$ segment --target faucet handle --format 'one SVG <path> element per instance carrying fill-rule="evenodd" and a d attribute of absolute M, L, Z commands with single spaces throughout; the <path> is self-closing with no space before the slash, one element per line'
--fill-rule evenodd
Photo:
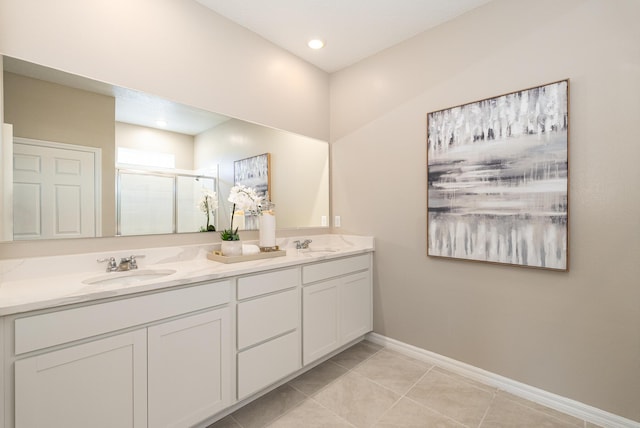
<path fill-rule="evenodd" d="M 308 245 L 313 241 L 309 239 L 305 239 L 302 243 L 298 240 L 294 241 L 294 242 L 296 245 L 296 249 L 308 249 Z"/>
<path fill-rule="evenodd" d="M 129 261 L 130 269 L 136 269 L 138 268 L 136 259 L 139 258 L 143 258 L 146 256 L 144 255 L 132 255 L 129 257 Z"/>
<path fill-rule="evenodd" d="M 107 272 L 111 272 L 117 270 L 117 266 L 116 262 L 115 257 L 110 257 L 106 258 L 98 259 L 97 260 L 98 263 L 108 262 L 106 270 Z"/>

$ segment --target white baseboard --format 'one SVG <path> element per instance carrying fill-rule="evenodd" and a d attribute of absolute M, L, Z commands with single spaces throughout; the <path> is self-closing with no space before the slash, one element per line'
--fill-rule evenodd
<path fill-rule="evenodd" d="M 379 344 L 403 354 L 419 360 L 428 362 L 450 371 L 510 393 L 517 396 L 540 404 L 603 427 L 610 428 L 640 428 L 640 423 L 605 411 L 568 398 L 557 395 L 476 367 L 433 352 L 422 349 L 376 333 L 369 333 L 366 338 L 372 342 Z"/>

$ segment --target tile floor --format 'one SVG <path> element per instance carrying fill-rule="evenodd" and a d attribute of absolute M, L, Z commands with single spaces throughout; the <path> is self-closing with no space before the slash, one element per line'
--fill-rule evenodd
<path fill-rule="evenodd" d="M 594 428 L 594 425 L 458 375 L 424 362 L 413 359 L 368 341 L 363 341 L 213 424 L 209 428 L 359 427 L 536 427 L 571 427 Z"/>

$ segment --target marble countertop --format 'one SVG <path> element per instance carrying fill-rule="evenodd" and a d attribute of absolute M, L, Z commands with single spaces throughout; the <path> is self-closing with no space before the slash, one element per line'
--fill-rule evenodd
<path fill-rule="evenodd" d="M 241 275 L 371 252 L 374 248 L 374 239 L 370 237 L 342 235 L 317 235 L 279 239 L 277 244 L 288 252 L 286 256 L 227 264 L 206 259 L 207 253 L 220 248 L 220 244 L 140 249 L 105 253 L 100 252 L 76 255 L 0 260 L 0 316 L 102 299 L 167 288 L 199 282 L 216 280 Z M 133 254 L 145 256 L 138 259 L 139 270 L 170 271 L 176 272 L 159 278 L 143 280 L 130 284 L 87 284 L 83 282 L 108 275 L 105 271 L 105 264 L 96 263 L 97 258 L 114 257 L 118 260 Z M 310 251 L 295 249 L 294 240 L 311 238 Z"/>

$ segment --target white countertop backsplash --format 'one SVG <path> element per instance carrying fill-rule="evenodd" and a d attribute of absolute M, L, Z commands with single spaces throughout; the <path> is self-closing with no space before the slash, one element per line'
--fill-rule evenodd
<path fill-rule="evenodd" d="M 219 248 L 221 244 L 179 246 L 108 252 L 98 252 L 85 254 L 0 260 L 0 316 L 40 309 L 166 288 L 196 282 L 213 280 L 250 273 L 374 251 L 374 237 L 343 235 L 315 235 L 277 239 L 277 244 L 287 252 L 287 256 L 236 263 L 226 264 L 208 260 L 205 254 Z M 87 285 L 81 282 L 105 273 L 107 263 L 96 263 L 98 258 L 116 257 L 116 261 L 132 255 L 145 255 L 137 260 L 139 269 L 173 269 L 175 273 L 161 278 L 138 282 L 134 284 Z M 294 240 L 312 239 L 310 247 L 315 253 L 295 250 Z M 248 244 L 257 244 L 257 241 L 244 241 Z M 328 253 L 321 250 L 333 250 Z"/>

